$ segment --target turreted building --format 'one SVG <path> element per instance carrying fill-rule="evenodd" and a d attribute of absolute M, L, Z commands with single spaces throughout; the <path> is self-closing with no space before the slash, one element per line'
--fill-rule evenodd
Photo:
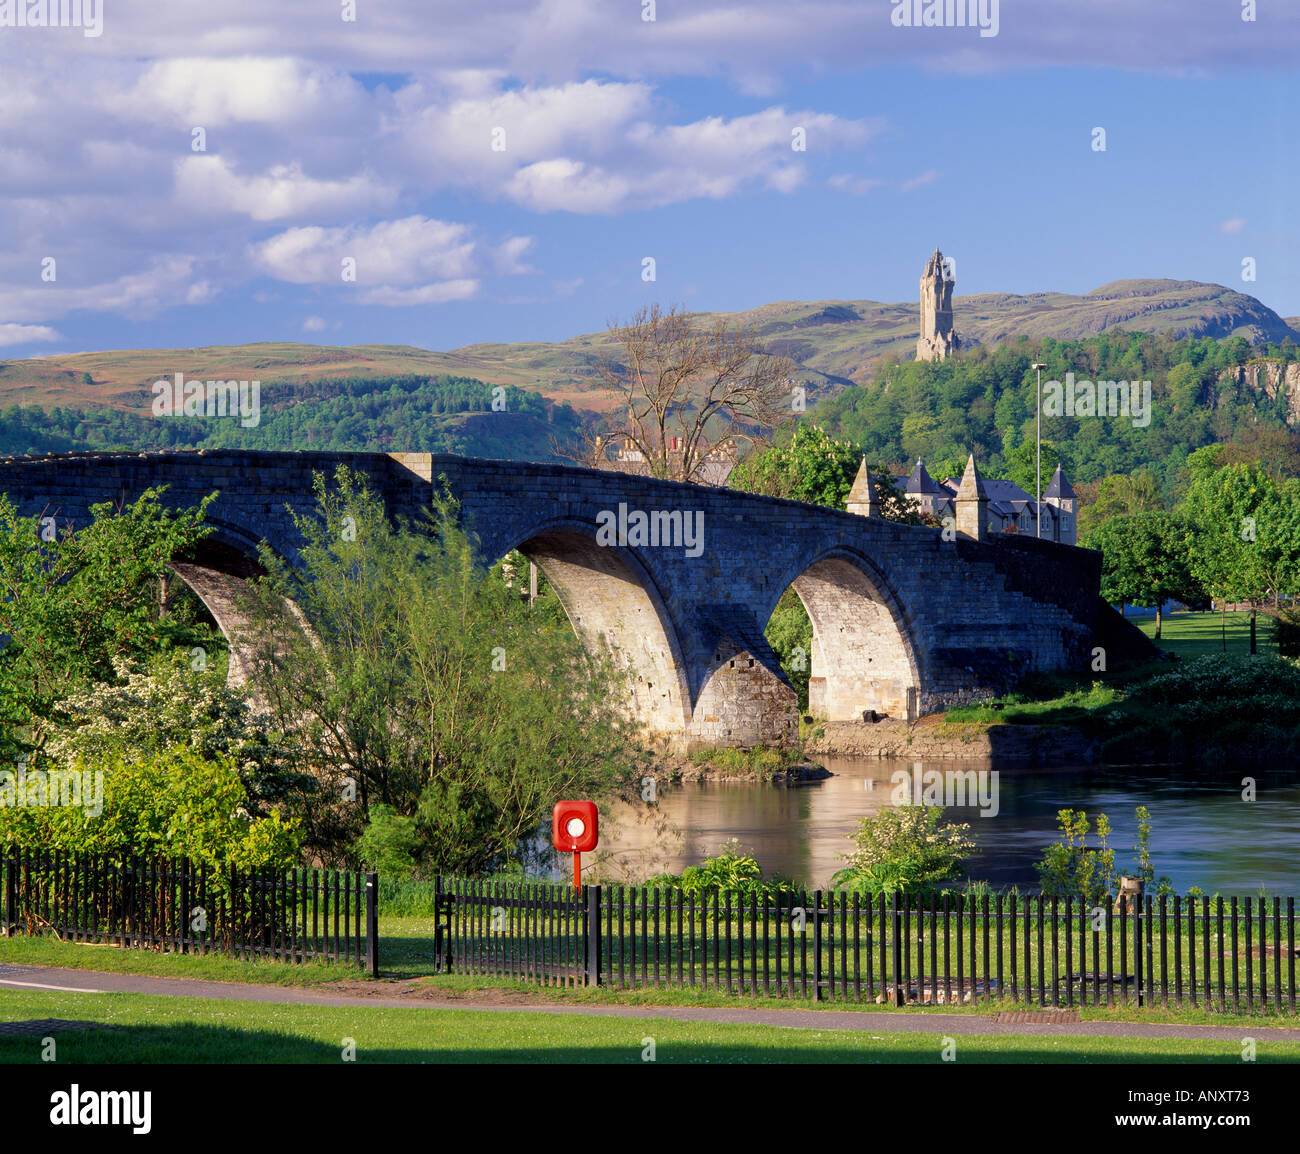
<path fill-rule="evenodd" d="M 936 483 L 919 458 L 910 475 L 892 477 L 894 484 L 916 507 L 919 512 L 931 514 L 941 520 L 950 516 L 958 531 L 970 536 L 976 536 L 971 516 L 977 508 L 983 523 L 982 538 L 1001 533 L 1038 534 L 1038 502 L 1012 481 L 981 477 L 971 458 L 963 479 L 949 478 Z M 1077 496 L 1058 465 L 1043 494 L 1041 513 L 1041 535 L 1043 539 L 1071 545 L 1077 545 Z M 848 511 L 865 515 L 877 515 L 878 509 L 873 502 L 869 508 L 864 495 L 867 475 L 864 462 L 848 502 Z"/>

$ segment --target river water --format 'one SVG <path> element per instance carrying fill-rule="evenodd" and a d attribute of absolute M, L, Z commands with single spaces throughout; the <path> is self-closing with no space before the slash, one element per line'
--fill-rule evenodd
<path fill-rule="evenodd" d="M 967 861 L 967 876 L 1001 885 L 1038 886 L 1034 864 L 1058 834 L 1056 811 L 1068 807 L 1110 817 L 1117 871 L 1129 872 L 1136 842 L 1136 806 L 1146 805 L 1152 818 L 1151 850 L 1156 876 L 1168 876 L 1180 894 L 1195 884 L 1208 893 L 1252 895 L 1259 893 L 1300 896 L 1300 767 L 1254 769 L 1255 801 L 1242 800 L 1246 773 L 1156 766 L 1094 766 L 1045 769 L 1003 764 L 986 781 L 997 807 L 955 807 L 945 810 L 947 819 L 968 823 L 976 851 Z M 910 789 L 930 771 L 990 770 L 988 762 L 897 762 L 872 759 L 822 758 L 835 777 L 791 787 L 735 782 L 690 782 L 660 792 L 656 806 L 617 807 L 603 818 L 602 848 L 590 876 L 635 881 L 665 870 L 675 873 L 714 854 L 732 837 L 757 859 L 766 874 L 781 873 L 814 888 L 826 886 L 852 845 L 848 836 L 861 818 L 887 806 L 903 781 Z"/>

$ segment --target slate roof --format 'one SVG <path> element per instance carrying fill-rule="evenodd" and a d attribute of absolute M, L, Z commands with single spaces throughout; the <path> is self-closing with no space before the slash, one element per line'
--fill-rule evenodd
<path fill-rule="evenodd" d="M 1060 466 L 1058 465 L 1045 492 L 1043 497 L 1050 497 L 1067 499 L 1077 497 L 1070 484 L 1063 476 Z"/>

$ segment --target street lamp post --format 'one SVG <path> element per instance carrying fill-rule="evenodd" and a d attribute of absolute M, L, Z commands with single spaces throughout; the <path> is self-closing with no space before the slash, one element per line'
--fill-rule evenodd
<path fill-rule="evenodd" d="M 1036 537 L 1041 539 L 1041 397 L 1041 371 L 1048 366 L 1044 363 L 1035 362 L 1030 365 L 1037 373 L 1036 439 Z"/>

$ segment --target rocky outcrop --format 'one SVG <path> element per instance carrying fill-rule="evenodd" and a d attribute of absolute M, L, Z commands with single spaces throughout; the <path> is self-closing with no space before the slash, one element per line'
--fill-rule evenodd
<path fill-rule="evenodd" d="M 1293 427 L 1300 423 L 1300 362 L 1293 362 L 1284 366 L 1279 359 L 1259 359 L 1226 371 L 1220 377 L 1221 383 L 1231 382 L 1238 387 L 1247 387 L 1256 392 L 1262 392 L 1270 399 L 1277 399 L 1280 394 L 1286 398 L 1286 423 Z"/>

